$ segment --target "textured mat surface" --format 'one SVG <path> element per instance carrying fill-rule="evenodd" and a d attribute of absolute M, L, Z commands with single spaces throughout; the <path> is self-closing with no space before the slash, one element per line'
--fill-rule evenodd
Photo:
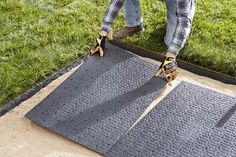
<path fill-rule="evenodd" d="M 184 82 L 182 82 L 167 96 L 143 119 L 116 144 L 106 155 L 110 157 L 236 157 L 236 98 L 231 97 L 203 88 Z"/>
<path fill-rule="evenodd" d="M 107 44 L 105 57 L 101 58 L 96 55 L 88 57 L 78 70 L 74 73 L 55 90 L 26 115 L 26 117 L 39 124 L 61 135 L 81 144 L 102 154 L 106 153 L 128 129 L 157 95 L 166 84 L 164 79 L 153 77 L 158 67 L 156 66 L 141 60 L 137 57 L 117 47 Z"/>

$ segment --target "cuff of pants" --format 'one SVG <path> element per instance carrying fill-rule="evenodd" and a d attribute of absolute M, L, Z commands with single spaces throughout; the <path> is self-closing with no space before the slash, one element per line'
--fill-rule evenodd
<path fill-rule="evenodd" d="M 172 44 L 169 46 L 167 51 L 172 54 L 176 56 L 177 56 L 181 47 L 182 46 L 180 46 L 177 44 Z"/>
<path fill-rule="evenodd" d="M 127 20 L 125 25 L 128 27 L 135 27 L 136 26 L 143 25 L 143 19 L 139 20 L 141 21 L 135 22 L 127 22 Z"/>
<path fill-rule="evenodd" d="M 113 25 L 107 22 L 104 22 L 101 27 L 101 32 L 108 32 L 106 33 L 110 32 L 112 26 Z"/>

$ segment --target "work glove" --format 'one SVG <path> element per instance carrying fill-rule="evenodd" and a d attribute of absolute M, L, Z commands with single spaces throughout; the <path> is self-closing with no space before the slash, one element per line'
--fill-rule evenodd
<path fill-rule="evenodd" d="M 105 51 L 105 45 L 107 37 L 109 41 L 110 40 L 113 40 L 113 36 L 112 29 L 107 35 L 107 36 L 102 35 L 102 33 L 99 34 L 99 36 L 93 44 L 91 49 L 90 51 L 90 55 L 92 55 L 96 53 L 100 53 L 99 54 L 102 58 L 105 54 L 104 49 Z"/>
<path fill-rule="evenodd" d="M 105 46 L 106 36 L 104 36 L 100 35 L 96 40 L 92 46 L 91 50 L 90 51 L 90 55 L 92 55 L 96 53 L 100 53 L 99 54 L 102 58 L 104 56 L 104 52 Z"/>
<path fill-rule="evenodd" d="M 163 61 L 156 74 L 154 75 L 158 77 L 159 76 L 162 74 L 163 74 L 168 84 L 171 85 L 171 82 L 176 78 L 178 74 L 177 69 L 177 65 L 176 58 L 174 57 L 166 57 Z"/>

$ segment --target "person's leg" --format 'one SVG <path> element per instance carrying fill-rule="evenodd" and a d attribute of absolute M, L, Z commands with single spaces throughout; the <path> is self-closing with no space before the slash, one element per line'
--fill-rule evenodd
<path fill-rule="evenodd" d="M 126 0 L 124 4 L 125 18 L 126 26 L 129 27 L 134 27 L 139 25 L 142 24 L 142 18 L 140 6 L 140 1 L 138 0 Z"/>
<path fill-rule="evenodd" d="M 168 24 L 167 25 L 166 34 L 164 40 L 167 46 L 169 47 L 172 43 L 171 43 L 174 37 L 177 26 L 177 4 L 177 0 L 164 0 L 166 1 L 167 13 Z M 166 57 L 162 63 L 158 71 L 155 75 L 156 76 L 160 76 L 163 72 L 169 85 L 171 85 L 171 81 L 172 81 L 177 77 L 178 73 L 176 70 L 177 70 L 176 55 L 172 53 L 168 52 L 166 53 Z M 187 16 L 188 16 L 188 18 L 192 20 L 194 16 L 195 10 L 195 1 L 193 0 L 191 0 L 191 6 Z"/>
<path fill-rule="evenodd" d="M 195 0 L 192 0 L 192 4 L 191 8 L 190 15 L 191 20 L 193 20 L 195 12 L 195 4 L 196 6 L 195 2 L 196 4 Z"/>
<path fill-rule="evenodd" d="M 169 46 L 171 44 L 175 31 L 175 30 L 177 26 L 177 14 L 176 16 L 177 8 L 177 4 L 176 0 L 164 0 L 166 1 L 167 15 L 167 19 L 168 21 L 166 30 L 166 34 L 164 38 L 164 41 L 167 46 Z M 191 8 L 189 16 L 190 19 L 192 20 L 194 16 L 195 12 L 195 0 L 192 0 Z"/>
<path fill-rule="evenodd" d="M 166 34 L 164 38 L 164 41 L 167 46 L 169 46 L 171 44 L 173 36 L 174 36 L 175 31 L 177 24 L 177 18 L 176 14 L 177 10 L 177 5 L 176 0 L 165 0 L 167 11 L 167 21 L 168 21 L 167 23 Z"/>
<path fill-rule="evenodd" d="M 140 5 L 140 1 L 138 0 L 126 0 L 124 4 L 125 18 L 125 28 L 119 31 L 114 33 L 113 38 L 116 40 L 129 36 L 134 35 L 136 33 L 143 31 L 142 19 Z"/>

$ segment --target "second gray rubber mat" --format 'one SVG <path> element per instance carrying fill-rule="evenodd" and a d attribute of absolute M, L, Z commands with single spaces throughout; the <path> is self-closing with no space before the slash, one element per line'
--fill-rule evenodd
<path fill-rule="evenodd" d="M 235 157 L 236 155 L 236 98 L 235 98 L 222 94 L 194 85 L 184 82 L 183 82 L 172 91 L 150 112 L 126 135 L 118 141 L 118 142 L 107 154 L 108 157 Z"/>
<path fill-rule="evenodd" d="M 158 67 L 158 66 L 148 63 L 129 53 L 117 47 L 107 44 L 105 57 L 102 58 L 97 55 L 88 57 L 78 70 L 74 73 L 56 89 L 26 115 L 26 117 L 39 124 L 61 135 L 85 146 L 102 154 L 105 154 L 130 127 L 166 84 L 165 79 L 153 77 Z"/>

